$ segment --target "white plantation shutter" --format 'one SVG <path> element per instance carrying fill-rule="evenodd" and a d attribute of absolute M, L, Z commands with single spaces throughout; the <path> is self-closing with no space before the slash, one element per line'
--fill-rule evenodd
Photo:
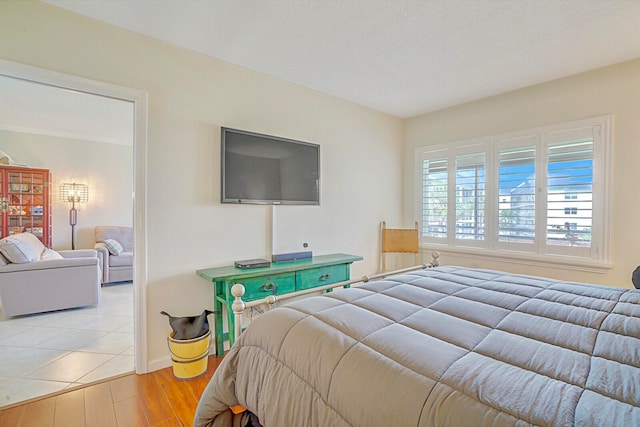
<path fill-rule="evenodd" d="M 585 265 L 608 265 L 610 241 L 608 222 L 610 207 L 611 117 L 607 116 L 557 125 L 495 137 L 420 148 L 416 150 L 419 203 L 416 207 L 417 217 L 421 219 L 422 243 L 430 248 L 443 247 L 468 251 L 489 250 L 506 257 L 541 260 L 557 263 Z"/>
<path fill-rule="evenodd" d="M 430 160 L 427 159 L 423 160 L 422 189 L 422 213 L 423 235 L 436 238 L 447 238 L 448 193 L 448 159 L 445 157 L 437 157 Z"/>
<path fill-rule="evenodd" d="M 524 244 L 533 244 L 535 237 L 536 215 L 536 181 L 535 177 L 536 167 L 536 146 L 527 144 L 528 145 L 504 148 L 498 151 L 498 238 L 500 242 Z"/>
<path fill-rule="evenodd" d="M 455 239 L 484 240 L 485 198 L 485 152 L 481 153 L 475 153 L 459 155 L 456 158 L 456 175 L 455 179 L 456 191 Z"/>
<path fill-rule="evenodd" d="M 593 200 L 592 196 L 593 174 L 593 140 L 589 140 L 550 144 L 548 148 L 547 161 L 547 230 L 546 241 L 547 245 L 591 247 L 591 233 L 593 222 Z"/>

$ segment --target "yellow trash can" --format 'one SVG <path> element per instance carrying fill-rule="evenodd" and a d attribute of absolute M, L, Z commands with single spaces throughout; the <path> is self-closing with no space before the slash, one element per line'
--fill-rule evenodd
<path fill-rule="evenodd" d="M 207 368 L 211 332 L 209 330 L 205 335 L 193 339 L 183 340 L 177 340 L 173 338 L 174 333 L 172 331 L 167 339 L 171 354 L 174 376 L 179 379 L 188 379 L 197 377 L 205 373 Z"/>

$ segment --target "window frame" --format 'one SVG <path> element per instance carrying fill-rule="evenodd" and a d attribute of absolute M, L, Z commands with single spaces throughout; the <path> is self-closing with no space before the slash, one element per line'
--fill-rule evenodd
<path fill-rule="evenodd" d="M 438 250 L 444 253 L 486 256 L 488 250 L 495 257 L 538 265 L 562 265 L 577 267 L 582 266 L 592 268 L 596 271 L 611 268 L 610 255 L 611 166 L 613 145 L 612 136 L 612 114 L 586 119 L 556 124 L 491 136 L 415 148 L 415 189 L 414 210 L 421 232 L 420 244 L 423 249 Z M 547 205 L 550 199 L 547 190 L 547 156 L 549 146 L 573 135 L 587 135 L 593 140 L 592 196 L 592 231 L 590 248 L 547 244 Z M 533 144 L 535 148 L 535 230 L 533 244 L 500 241 L 498 236 L 499 226 L 499 206 L 501 198 L 499 192 L 499 149 Z M 485 157 L 484 209 L 484 240 L 456 239 L 456 181 L 455 177 L 457 155 L 483 152 Z M 422 191 L 423 161 L 429 159 L 429 153 L 445 153 L 448 160 L 448 197 L 447 238 L 425 236 L 423 232 Z"/>

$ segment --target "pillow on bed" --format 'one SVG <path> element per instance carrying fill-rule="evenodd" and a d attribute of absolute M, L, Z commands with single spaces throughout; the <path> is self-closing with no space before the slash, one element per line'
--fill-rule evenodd
<path fill-rule="evenodd" d="M 638 266 L 634 271 L 632 274 L 632 283 L 633 283 L 635 288 L 638 289 L 640 289 L 640 266 Z"/>
<path fill-rule="evenodd" d="M 11 264 L 11 263 L 0 251 L 0 266 L 2 266 L 6 265 Z"/>
<path fill-rule="evenodd" d="M 0 240 L 0 251 L 11 263 L 29 263 L 40 259 L 41 255 L 46 248 L 36 236 L 28 232 L 24 232 L 6 237 Z"/>
<path fill-rule="evenodd" d="M 122 245 L 117 241 L 113 239 L 107 239 L 103 241 L 105 245 L 109 251 L 111 255 L 120 255 L 123 251 L 124 250 Z"/>

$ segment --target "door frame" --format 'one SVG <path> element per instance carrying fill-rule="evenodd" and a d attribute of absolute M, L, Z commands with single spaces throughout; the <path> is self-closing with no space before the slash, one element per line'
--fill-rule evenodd
<path fill-rule="evenodd" d="M 148 373 L 147 324 L 147 301 L 146 295 L 147 279 L 146 196 L 147 128 L 148 94 L 144 91 L 93 80 L 0 59 L 0 75 L 76 91 L 132 102 L 134 106 L 133 175 L 133 193 L 134 257 L 134 329 L 135 343 L 134 356 L 136 374 Z"/>

